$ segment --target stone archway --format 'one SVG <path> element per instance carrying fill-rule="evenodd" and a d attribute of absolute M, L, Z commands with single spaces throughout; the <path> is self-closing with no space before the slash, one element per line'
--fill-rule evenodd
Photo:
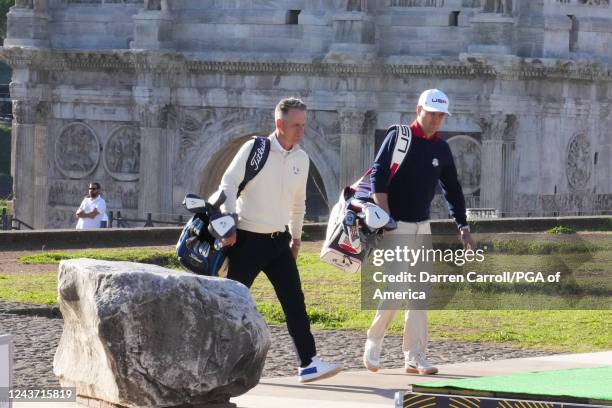
<path fill-rule="evenodd" d="M 202 178 L 202 183 L 198 191 L 201 197 L 209 197 L 218 187 L 225 171 L 233 158 L 242 145 L 251 137 L 249 135 L 229 142 L 213 156 L 204 172 L 206 176 Z M 306 215 L 306 219 L 317 222 L 327 219 L 328 214 L 329 200 L 320 174 L 316 166 L 311 159 L 307 184 L 306 207 L 307 211 Z"/>
<path fill-rule="evenodd" d="M 268 135 L 272 130 L 273 123 L 269 113 L 250 110 L 243 110 L 226 116 L 205 128 L 198 141 L 190 150 L 181 164 L 184 173 L 183 184 L 184 191 L 197 191 L 205 196 L 213 192 L 217 187 L 223 173 L 242 144 L 253 135 Z M 326 152 L 333 150 L 324 137 L 317 131 L 318 127 L 308 124 L 302 146 L 310 157 L 313 176 L 312 179 L 317 181 L 316 190 L 321 192 L 322 198 L 326 205 L 332 204 L 337 194 L 338 177 L 337 170 L 333 168 Z M 189 171 L 184 170 L 188 165 Z"/>
<path fill-rule="evenodd" d="M 229 142 L 214 155 L 209 162 L 204 172 L 199 190 L 198 191 L 201 197 L 209 197 L 218 187 L 224 173 L 234 156 L 240 148 L 249 138 L 249 136 L 244 136 L 244 137 L 233 140 Z"/>

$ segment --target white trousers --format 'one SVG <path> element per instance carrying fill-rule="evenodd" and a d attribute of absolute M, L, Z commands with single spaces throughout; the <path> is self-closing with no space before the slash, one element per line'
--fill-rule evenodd
<path fill-rule="evenodd" d="M 411 360 L 420 355 L 424 357 L 427 348 L 428 336 L 428 329 L 427 310 L 405 310 L 403 341 L 403 351 L 407 360 Z M 382 309 L 380 305 L 367 333 L 368 340 L 381 344 L 384 338 L 386 331 L 399 310 L 394 309 L 388 310 Z M 409 247 L 418 241 L 417 235 L 424 234 L 431 235 L 430 225 L 429 221 L 415 223 L 399 222 L 397 229 L 388 234 L 408 236 L 408 242 L 405 243 Z"/>

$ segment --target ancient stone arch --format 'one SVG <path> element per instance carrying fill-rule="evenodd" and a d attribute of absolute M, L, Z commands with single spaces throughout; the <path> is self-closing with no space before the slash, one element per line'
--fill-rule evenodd
<path fill-rule="evenodd" d="M 234 154 L 248 137 L 255 135 L 268 135 L 273 129 L 273 122 L 269 112 L 256 113 L 245 118 L 243 113 L 238 112 L 229 115 L 232 117 L 216 121 L 208 127 L 204 128 L 198 142 L 193 146 L 180 164 L 183 168 L 183 186 L 186 192 L 198 192 L 204 194 L 213 191 Z M 337 194 L 338 177 L 337 170 L 332 167 L 332 163 L 323 152 L 333 150 L 326 138 L 321 136 L 319 127 L 314 124 L 308 124 L 302 144 L 302 147 L 308 154 L 320 175 L 323 181 L 325 193 L 329 201 L 333 202 Z M 221 128 L 223 123 L 236 123 L 227 128 Z M 231 120 L 235 116 L 241 116 L 241 120 Z"/>

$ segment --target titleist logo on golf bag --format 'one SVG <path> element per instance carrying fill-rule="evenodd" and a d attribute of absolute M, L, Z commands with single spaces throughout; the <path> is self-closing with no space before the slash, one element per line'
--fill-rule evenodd
<path fill-rule="evenodd" d="M 253 157 L 250 162 L 250 165 L 255 169 L 253 170 L 258 171 L 260 167 L 260 165 L 264 157 L 264 156 L 266 149 L 265 145 L 261 144 L 255 151 Z"/>
<path fill-rule="evenodd" d="M 256 136 L 254 138 L 254 142 L 248 157 L 245 170 L 245 175 L 243 180 L 238 187 L 237 197 L 239 197 L 242 191 L 246 186 L 260 171 L 265 164 L 269 155 L 271 142 L 269 138 Z"/>

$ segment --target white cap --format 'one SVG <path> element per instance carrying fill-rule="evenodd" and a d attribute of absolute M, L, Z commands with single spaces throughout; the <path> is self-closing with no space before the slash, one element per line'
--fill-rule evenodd
<path fill-rule="evenodd" d="M 425 111 L 432 112 L 442 112 L 446 114 L 451 115 L 449 111 L 449 99 L 446 94 L 441 91 L 437 89 L 430 89 L 423 92 L 419 97 L 418 106 L 421 106 Z"/>

